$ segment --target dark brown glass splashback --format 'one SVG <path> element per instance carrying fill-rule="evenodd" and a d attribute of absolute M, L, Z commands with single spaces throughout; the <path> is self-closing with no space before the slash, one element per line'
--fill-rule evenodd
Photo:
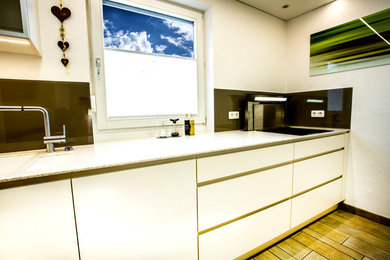
<path fill-rule="evenodd" d="M 214 89 L 214 131 L 216 132 L 234 130 L 244 129 L 246 100 L 247 94 L 261 95 L 276 94 L 274 93 L 262 92 L 244 91 L 236 90 Z M 229 111 L 240 111 L 240 120 L 229 120 L 228 115 Z"/>
<path fill-rule="evenodd" d="M 87 115 L 90 108 L 90 96 L 89 83 L 79 82 L 31 81 L 33 80 L 18 80 L 0 79 L 0 105 L 11 106 L 40 106 L 45 108 L 49 111 L 51 132 L 52 135 L 62 135 L 62 125 L 66 124 L 67 144 L 55 144 L 56 147 L 89 144 L 93 144 L 92 118 Z M 0 112 L 0 152 L 7 152 L 29 150 L 46 148 L 43 142 L 44 130 L 44 125 L 42 113 L 38 112 Z"/>
<path fill-rule="evenodd" d="M 344 88 L 340 89 L 322 90 L 316 91 L 302 92 L 289 94 L 289 98 L 287 110 L 287 121 L 289 125 L 317 127 L 340 128 L 344 128 L 349 129 L 350 127 L 352 103 L 352 88 Z M 311 117 L 311 110 L 325 110 L 325 118 L 315 118 Z M 322 101 L 322 103 L 315 103 Z"/>
<path fill-rule="evenodd" d="M 214 128 L 215 132 L 224 131 L 244 129 L 245 119 L 245 107 L 247 94 L 264 95 L 279 95 L 287 97 L 286 124 L 292 126 L 324 127 L 333 128 L 350 128 L 352 101 L 352 88 L 337 89 L 314 91 L 303 92 L 284 94 L 286 93 L 280 93 L 258 92 L 235 90 L 214 89 Z M 325 110 L 325 118 L 311 118 L 311 110 Z M 240 111 L 240 120 L 228 120 L 228 111 Z M 319 100 L 323 100 L 322 103 L 314 103 Z M 315 102 L 306 102 L 311 99 Z"/>

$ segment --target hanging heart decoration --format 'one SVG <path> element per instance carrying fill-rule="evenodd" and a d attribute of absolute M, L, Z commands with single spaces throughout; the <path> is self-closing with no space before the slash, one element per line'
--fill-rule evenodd
<path fill-rule="evenodd" d="M 69 60 L 65 58 L 66 59 L 62 58 L 61 61 L 61 62 L 66 68 L 67 64 L 68 66 Z"/>
<path fill-rule="evenodd" d="M 71 11 L 67 8 L 60 8 L 56 6 L 53 6 L 51 9 L 52 14 L 58 18 L 61 22 L 61 24 L 65 20 L 70 17 L 71 13 Z"/>
<path fill-rule="evenodd" d="M 58 8 L 58 6 L 52 6 L 51 9 L 52 14 L 56 17 L 57 17 L 60 22 L 60 29 L 59 29 L 61 40 L 57 42 L 58 47 L 60 48 L 62 52 L 62 56 L 61 63 L 68 69 L 69 60 L 66 56 L 65 52 L 70 46 L 69 42 L 65 41 L 65 32 L 64 21 L 70 17 L 71 13 L 70 9 L 63 7 L 63 0 L 60 0 L 60 4 Z"/>
<path fill-rule="evenodd" d="M 69 48 L 69 46 L 70 46 L 68 42 L 57 41 L 59 42 L 57 43 L 59 47 L 62 51 L 67 51 L 65 50 Z"/>

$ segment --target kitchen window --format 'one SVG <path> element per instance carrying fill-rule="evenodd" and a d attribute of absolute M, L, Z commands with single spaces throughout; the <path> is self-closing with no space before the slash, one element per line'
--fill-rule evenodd
<path fill-rule="evenodd" d="M 93 49 L 95 60 L 94 86 L 97 104 L 97 124 L 100 129 L 124 128 L 154 126 L 161 124 L 161 119 L 180 117 L 193 114 L 197 123 L 205 123 L 203 40 L 203 25 L 202 14 L 197 12 L 173 5 L 153 0 L 111 1 L 103 0 L 98 11 L 93 9 L 95 4 L 91 1 L 91 22 L 93 42 Z M 100 13 L 100 26 L 94 25 L 94 17 Z"/>

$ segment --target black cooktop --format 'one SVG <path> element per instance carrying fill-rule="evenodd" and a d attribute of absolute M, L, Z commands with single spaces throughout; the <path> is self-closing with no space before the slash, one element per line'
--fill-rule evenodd
<path fill-rule="evenodd" d="M 279 133 L 284 134 L 297 135 L 301 136 L 313 134 L 328 132 L 330 132 L 333 130 L 315 129 L 300 128 L 286 127 L 281 127 L 277 128 L 274 128 L 262 130 L 260 131 L 268 132 Z"/>

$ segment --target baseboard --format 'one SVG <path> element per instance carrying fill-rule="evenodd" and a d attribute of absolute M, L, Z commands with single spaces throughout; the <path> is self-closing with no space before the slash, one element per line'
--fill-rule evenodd
<path fill-rule="evenodd" d="M 368 211 L 352 206 L 343 202 L 342 202 L 340 203 L 339 204 L 339 208 L 351 213 L 364 217 L 378 223 L 388 226 L 390 226 L 390 218 L 385 217 Z"/>

